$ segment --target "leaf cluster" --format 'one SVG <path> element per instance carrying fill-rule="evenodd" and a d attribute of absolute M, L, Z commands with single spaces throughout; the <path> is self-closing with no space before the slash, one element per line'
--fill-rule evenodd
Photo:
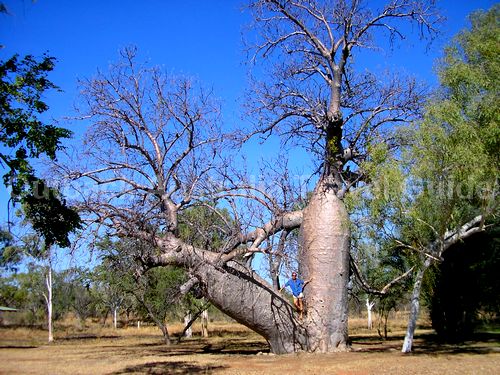
<path fill-rule="evenodd" d="M 3 176 L 4 185 L 12 189 L 12 201 L 23 205 L 26 217 L 32 224 L 35 230 L 44 237 L 48 245 L 56 243 L 64 248 L 69 245 L 68 234 L 80 227 L 80 220 L 77 214 L 67 206 L 55 189 L 47 187 L 45 182 L 37 176 L 30 160 L 44 155 L 52 160 L 56 159 L 56 152 L 62 148 L 61 140 L 71 136 L 71 131 L 41 121 L 40 116 L 49 109 L 42 96 L 48 91 L 59 89 L 46 77 L 54 68 L 55 58 L 44 55 L 39 61 L 30 54 L 21 59 L 17 54 L 9 59 L 0 63 L 0 145 L 4 146 L 5 151 L 0 152 L 0 164 L 8 170 Z"/>

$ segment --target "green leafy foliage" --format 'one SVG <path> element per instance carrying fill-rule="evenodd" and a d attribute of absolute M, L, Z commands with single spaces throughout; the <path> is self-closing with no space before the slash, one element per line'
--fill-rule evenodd
<path fill-rule="evenodd" d="M 399 136 L 408 146 L 401 149 L 399 153 L 389 156 L 383 145 L 372 146 L 370 156 L 362 166 L 372 184 L 361 190 L 362 198 L 353 199 L 376 227 L 372 226 L 374 235 L 380 238 L 399 238 L 415 248 L 424 248 L 449 230 L 457 228 L 478 214 L 495 215 L 498 210 L 496 195 L 498 190 L 500 130 L 498 122 L 500 116 L 498 88 L 500 84 L 498 55 L 500 51 L 498 18 L 500 7 L 495 5 L 489 12 L 472 14 L 472 28 L 462 32 L 448 50 L 438 69 L 442 87 L 429 99 L 422 122 L 400 130 Z"/>
<path fill-rule="evenodd" d="M 92 276 L 92 283 L 91 292 L 96 302 L 96 310 L 101 312 L 104 317 L 109 310 L 111 312 L 115 309 L 126 309 L 128 310 L 134 306 L 134 298 L 130 291 L 134 289 L 135 281 L 132 274 L 127 275 L 116 271 L 108 259 L 103 259 L 102 263 L 98 265 L 93 269 Z"/>
<path fill-rule="evenodd" d="M 47 268 L 30 262 L 27 266 L 27 272 L 14 273 L 0 278 L 0 305 L 14 307 L 20 310 L 18 318 L 20 323 L 35 324 L 45 323 L 46 319 L 46 302 L 43 295 L 47 293 L 46 288 L 45 280 Z M 77 293 L 81 291 L 86 291 L 86 285 L 85 280 L 79 277 L 78 269 L 71 269 L 58 272 L 52 271 L 53 291 L 53 319 L 56 321 L 65 317 L 68 312 L 77 310 Z"/>
<path fill-rule="evenodd" d="M 13 238 L 10 232 L 4 229 L 0 229 L 0 268 L 7 270 L 15 271 L 17 269 L 16 266 L 22 259 L 22 250 L 17 246 L 13 242 Z"/>
<path fill-rule="evenodd" d="M 184 241 L 194 246 L 214 251 L 220 249 L 229 236 L 227 232 L 234 223 L 234 222 L 227 209 L 219 209 L 209 204 L 208 205 L 191 207 L 179 213 L 179 237 Z"/>
<path fill-rule="evenodd" d="M 98 269 L 99 284 L 107 289 L 106 296 L 101 296 L 109 300 L 114 294 L 115 299 L 126 296 L 132 296 L 137 300 L 136 311 L 145 320 L 151 319 L 157 322 L 163 322 L 168 314 L 177 315 L 184 305 L 189 302 L 189 297 L 179 295 L 179 287 L 186 281 L 187 275 L 183 269 L 173 266 L 148 269 L 140 262 L 140 255 L 147 251 L 152 251 L 147 244 L 132 240 L 126 240 L 112 241 L 109 237 L 98 243 L 103 255 L 101 264 Z"/>
<path fill-rule="evenodd" d="M 169 267 L 158 267 L 148 270 L 146 274 L 138 281 L 134 294 L 142 301 L 142 307 L 138 312 L 148 320 L 153 315 L 157 320 L 164 321 L 169 313 L 175 313 L 176 307 L 179 307 L 175 297 L 179 294 L 179 288 L 186 280 L 186 276 L 185 271 L 177 267 L 167 266 Z"/>
<path fill-rule="evenodd" d="M 482 12 L 474 13 L 471 17 L 472 29 L 463 31 L 446 51 L 445 57 L 439 67 L 441 89 L 428 105 L 424 120 L 414 132 L 415 141 L 409 152 L 413 162 L 411 172 L 420 190 L 411 212 L 411 216 L 422 218 L 421 222 L 415 220 L 411 223 L 415 227 L 421 227 L 420 236 L 424 234 L 429 241 L 436 235 L 430 229 L 442 233 L 448 229 L 461 225 L 477 213 L 494 214 L 498 208 L 498 202 L 495 195 L 498 188 L 500 136 L 500 99 L 498 91 L 500 84 L 500 62 L 498 58 L 500 51 L 500 29 L 498 21 L 500 6 L 496 5 L 487 13 Z"/>
<path fill-rule="evenodd" d="M 371 183 L 351 196 L 351 211 L 361 230 L 354 229 L 357 259 L 363 259 L 363 248 L 372 248 L 375 260 L 363 271 L 375 286 L 385 278 L 373 269 L 386 263 L 394 254 L 403 259 L 407 267 L 421 264 L 426 258 L 424 252 L 438 260 L 442 253 L 439 246 L 443 244 L 445 234 L 455 230 L 479 215 L 483 215 L 487 222 L 498 215 L 498 192 L 500 129 L 499 123 L 500 111 L 498 90 L 500 77 L 500 55 L 499 5 L 495 5 L 487 12 L 474 13 L 471 17 L 471 28 L 462 32 L 445 52 L 445 56 L 438 67 L 440 87 L 427 103 L 422 120 L 399 130 L 397 135 L 406 146 L 391 152 L 383 145 L 375 145 L 370 148 L 370 155 L 361 167 Z M 433 272 L 427 275 L 425 281 L 427 302 L 432 303 L 432 288 L 439 283 L 439 273 Z M 389 262 L 388 275 L 399 269 Z"/>
<path fill-rule="evenodd" d="M 25 303 L 26 296 L 26 292 L 19 287 L 18 279 L 20 275 L 16 274 L 12 274 L 5 277 L 0 277 L 0 305 L 5 306 L 16 308 L 17 307 L 22 307 Z"/>
<path fill-rule="evenodd" d="M 46 76 L 53 70 L 55 61 L 54 57 L 44 56 L 40 61 L 29 55 L 21 59 L 16 55 L 6 61 L 0 62 L 0 144 L 4 147 L 0 153 L 0 164 L 8 170 L 3 176 L 4 185 L 12 189 L 12 201 L 23 205 L 26 217 L 32 224 L 35 230 L 43 236 L 48 245 L 55 244 L 64 247 L 69 245 L 68 233 L 81 227 L 79 216 L 67 205 L 56 190 L 48 187 L 44 181 L 37 176 L 29 160 L 43 155 L 53 160 L 56 158 L 56 152 L 62 148 L 61 140 L 72 136 L 69 130 L 44 123 L 38 118 L 49 109 L 42 96 L 48 90 L 58 89 Z"/>

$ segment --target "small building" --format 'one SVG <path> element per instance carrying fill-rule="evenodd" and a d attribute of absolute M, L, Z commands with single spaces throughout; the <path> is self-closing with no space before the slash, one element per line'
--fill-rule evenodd
<path fill-rule="evenodd" d="M 13 308 L 12 308 L 1 306 L 0 307 L 0 325 L 3 325 L 3 313 L 6 312 L 16 312 L 20 310 Z"/>
<path fill-rule="evenodd" d="M 18 309 L 12 308 L 1 306 L 0 307 L 0 312 L 5 311 L 18 311 Z"/>

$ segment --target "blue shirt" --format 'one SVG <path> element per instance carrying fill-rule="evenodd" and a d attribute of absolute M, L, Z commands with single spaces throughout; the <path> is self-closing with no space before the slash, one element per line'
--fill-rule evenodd
<path fill-rule="evenodd" d="M 285 284 L 285 288 L 287 286 L 289 286 L 292 291 L 293 296 L 297 297 L 300 293 L 302 293 L 304 285 L 304 281 L 300 279 L 294 279 L 296 280 L 291 279 Z"/>

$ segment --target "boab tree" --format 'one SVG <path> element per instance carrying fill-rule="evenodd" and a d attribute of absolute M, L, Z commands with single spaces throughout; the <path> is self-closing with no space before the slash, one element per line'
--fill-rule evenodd
<path fill-rule="evenodd" d="M 306 279 L 312 278 L 307 294 L 308 318 L 304 325 L 308 339 L 307 350 L 324 352 L 344 349 L 347 345 L 347 286 L 349 271 L 349 220 L 343 200 L 348 192 L 356 185 L 368 181 L 360 163 L 370 157 L 370 151 L 378 143 L 388 144 L 389 148 L 397 148 L 398 142 L 391 130 L 395 123 L 413 121 L 420 113 L 423 92 L 413 79 L 403 78 L 391 73 L 381 77 L 365 70 L 358 72 L 353 56 L 364 49 L 375 49 L 382 39 L 388 44 L 404 38 L 404 34 L 408 29 L 405 24 L 417 25 L 421 37 L 435 35 L 435 25 L 439 20 L 433 2 L 391 1 L 377 10 L 370 10 L 363 1 L 310 1 L 258 0 L 251 5 L 261 37 L 254 47 L 256 60 L 261 58 L 270 63 L 269 76 L 256 85 L 251 106 L 258 119 L 253 133 L 268 136 L 276 132 L 286 142 L 304 145 L 309 151 L 317 156 L 319 179 L 309 202 L 302 215 L 299 261 L 302 276 Z"/>
<path fill-rule="evenodd" d="M 290 211 L 267 192 L 238 178 L 223 158 L 224 140 L 219 127 L 218 108 L 210 94 L 183 80 L 168 80 L 156 70 L 147 70 L 134 65 L 134 51 L 124 52 L 124 62 L 114 67 L 108 75 L 101 75 L 83 85 L 89 116 L 94 120 L 87 139 L 87 153 L 78 159 L 88 164 L 69 174 L 74 178 L 89 178 L 107 189 L 94 190 L 83 184 L 81 209 L 92 222 L 105 226 L 116 235 L 134 237 L 151 243 L 151 248 L 137 255 L 146 267 L 176 264 L 188 269 L 192 277 L 188 284 L 199 283 L 204 294 L 212 303 L 233 318 L 264 336 L 276 354 L 301 350 L 327 352 L 347 349 L 347 284 L 349 272 L 349 220 L 343 201 L 347 192 L 364 178 L 357 164 L 375 142 L 392 142 L 390 128 L 393 123 L 411 120 L 419 113 L 421 93 L 413 80 L 400 81 L 394 76 L 385 77 L 383 83 L 370 73 L 356 74 L 350 58 L 356 48 L 371 47 L 378 30 L 388 32 L 391 38 L 402 36 L 402 20 L 414 22 L 432 34 L 435 19 L 432 6 L 410 1 L 395 1 L 376 12 L 369 11 L 359 1 L 339 2 L 334 5 L 296 1 L 255 1 L 252 6 L 264 38 L 256 53 L 261 56 L 285 54 L 285 60 L 275 59 L 274 82 L 257 86 L 255 110 L 259 120 L 256 128 L 244 135 L 276 133 L 305 144 L 317 154 L 321 169 L 317 185 L 305 209 Z M 263 279 L 244 266 L 240 259 L 242 255 L 268 251 L 269 238 L 301 228 L 300 264 L 302 275 L 312 279 L 307 294 L 308 315 L 305 321 L 298 322 L 292 306 Z M 212 199 L 227 198 L 227 207 L 236 207 L 242 199 L 252 199 L 269 211 L 267 222 L 253 227 L 243 225 L 243 213 L 235 214 L 224 230 L 227 235 L 223 244 L 215 251 L 199 248 L 181 240 L 178 235 L 178 213 L 195 203 L 214 208 Z"/>

